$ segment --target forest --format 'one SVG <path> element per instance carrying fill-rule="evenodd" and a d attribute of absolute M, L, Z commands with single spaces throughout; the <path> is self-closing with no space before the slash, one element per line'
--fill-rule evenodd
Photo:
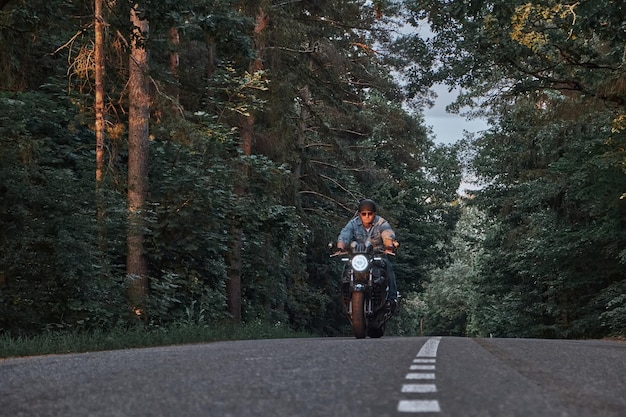
<path fill-rule="evenodd" d="M 329 257 L 328 244 L 355 213 L 359 199 L 372 198 L 395 230 L 400 247 L 393 261 L 402 298 L 401 313 L 390 322 L 389 334 L 562 338 L 622 337 L 626 333 L 626 5 L 622 1 L 416 0 L 0 0 L 0 333 L 14 337 L 52 332 L 105 330 L 140 324 L 149 328 L 185 323 L 200 324 L 261 322 L 322 336 L 345 335 L 347 326 L 339 294 L 340 263 Z M 435 101 L 435 85 L 460 92 L 448 111 L 489 120 L 489 130 L 457 139 L 452 145 L 436 144 L 422 112 Z"/>

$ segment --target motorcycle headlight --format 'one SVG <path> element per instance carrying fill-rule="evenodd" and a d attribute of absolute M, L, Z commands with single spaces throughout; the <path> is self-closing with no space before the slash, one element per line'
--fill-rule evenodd
<path fill-rule="evenodd" d="M 361 272 L 367 269 L 368 265 L 368 260 L 366 256 L 360 254 L 353 257 L 351 263 L 353 269 L 358 272 Z"/>

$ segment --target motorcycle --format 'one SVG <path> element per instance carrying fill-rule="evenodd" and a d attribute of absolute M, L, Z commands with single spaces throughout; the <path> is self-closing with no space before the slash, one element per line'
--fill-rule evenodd
<path fill-rule="evenodd" d="M 367 336 L 371 338 L 379 338 L 384 335 L 386 322 L 395 314 L 394 308 L 387 303 L 389 289 L 387 273 L 387 265 L 383 257 L 394 253 L 376 253 L 369 241 L 364 244 L 353 242 L 347 251 L 336 253 L 330 256 L 342 256 L 341 260 L 344 264 L 341 287 L 342 296 L 345 310 L 351 324 L 355 337 L 361 339 Z"/>

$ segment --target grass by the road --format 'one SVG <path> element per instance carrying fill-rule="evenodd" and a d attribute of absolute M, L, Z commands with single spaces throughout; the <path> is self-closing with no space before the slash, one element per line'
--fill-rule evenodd
<path fill-rule="evenodd" d="M 52 332 L 30 337 L 11 337 L 7 335 L 0 335 L 0 358 L 20 356 L 29 356 L 62 353 L 70 353 L 160 346 L 228 340 L 238 340 L 280 338 L 307 337 L 308 335 L 294 332 L 284 326 L 279 326 L 263 323 L 250 323 L 246 324 L 227 322 L 210 326 L 205 325 L 183 324 L 175 326 L 152 328 L 139 325 L 129 328 L 114 329 L 109 331 L 69 332 Z"/>

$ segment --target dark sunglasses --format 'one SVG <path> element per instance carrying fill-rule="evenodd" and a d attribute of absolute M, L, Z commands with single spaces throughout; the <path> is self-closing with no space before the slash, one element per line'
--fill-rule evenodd
<path fill-rule="evenodd" d="M 363 216 L 373 216 L 374 214 L 374 212 L 360 212 L 360 215 Z"/>

